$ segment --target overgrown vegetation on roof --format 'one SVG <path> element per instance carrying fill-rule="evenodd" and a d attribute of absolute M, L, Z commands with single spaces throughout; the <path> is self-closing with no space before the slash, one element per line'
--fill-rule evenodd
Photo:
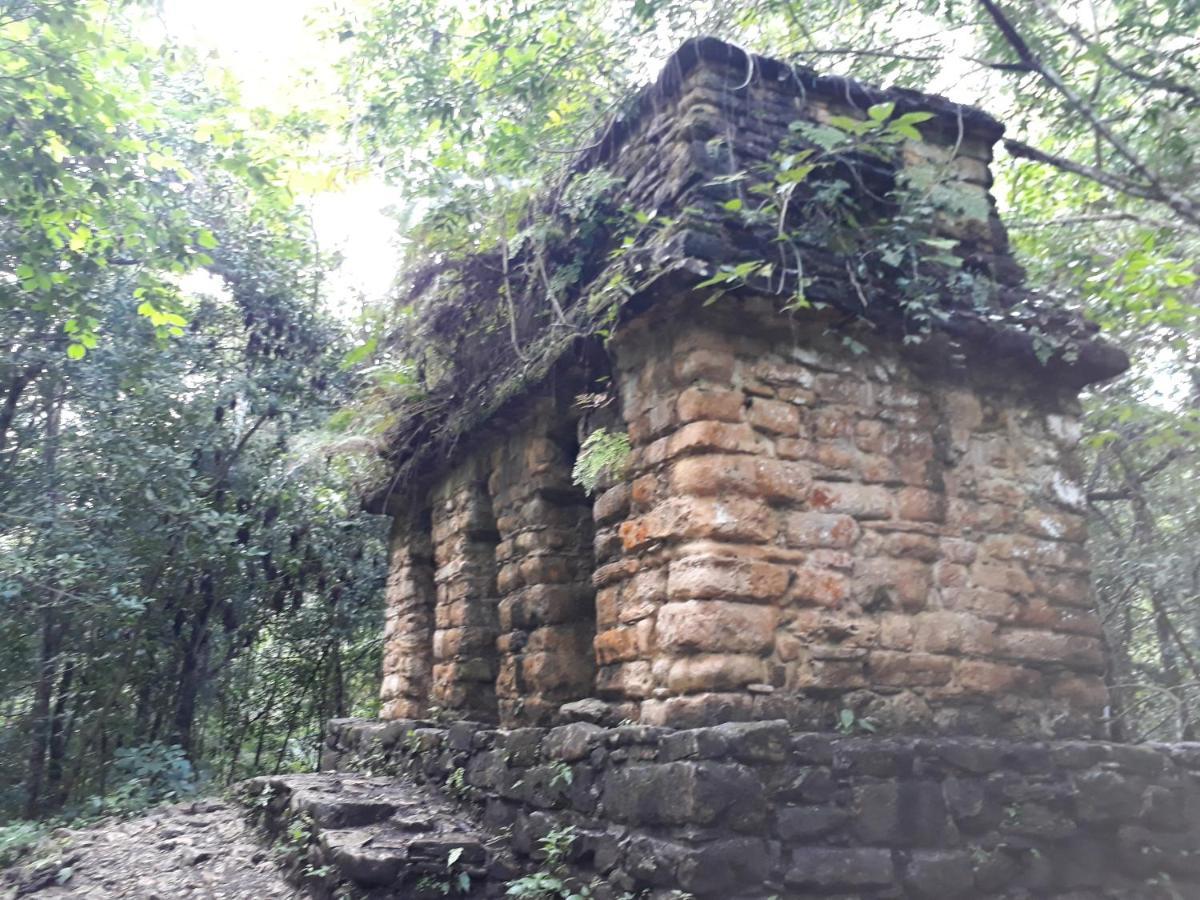
<path fill-rule="evenodd" d="M 965 347 L 1002 336 L 1006 353 L 1077 365 L 1081 351 L 1092 353 L 1091 366 L 1117 371 L 1123 359 L 1103 348 L 1076 314 L 1028 293 L 1011 258 L 984 187 L 964 182 L 955 167 L 964 144 L 972 147 L 977 168 L 999 128 L 983 114 L 909 92 L 891 95 L 797 70 L 794 83 L 779 78 L 788 68 L 709 38 L 684 44 L 659 79 L 631 104 L 632 114 L 609 125 L 520 216 L 499 224 L 495 249 L 418 267 L 407 287 L 406 306 L 376 350 L 394 368 L 380 370 L 361 401 L 388 461 L 381 479 L 366 488 L 374 508 L 408 490 L 453 457 L 454 447 L 500 409 L 534 387 L 579 342 L 606 340 L 630 297 L 654 295 L 655 284 L 696 293 L 698 303 L 731 302 L 739 289 L 773 294 L 781 310 L 799 315 L 828 309 L 848 348 L 861 352 L 861 331 L 882 331 L 911 344 L 940 331 Z M 928 144 L 927 157 L 905 160 L 903 154 Z"/>

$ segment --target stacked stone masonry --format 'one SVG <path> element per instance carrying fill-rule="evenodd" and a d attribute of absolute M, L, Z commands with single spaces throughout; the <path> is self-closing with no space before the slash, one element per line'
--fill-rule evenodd
<path fill-rule="evenodd" d="M 442 479 L 415 515 L 399 516 L 392 535 L 382 713 L 387 718 L 426 714 L 432 707 L 487 721 L 546 722 L 553 718 L 562 704 L 590 695 L 594 678 L 592 645 L 595 634 L 591 503 L 571 479 L 574 427 L 563 433 L 561 408 L 549 401 L 532 410 L 522 428 L 474 454 Z"/>
<path fill-rule="evenodd" d="M 591 650 L 595 632 L 591 509 L 587 496 L 571 481 L 572 435 L 557 441 L 550 435 L 533 430 L 512 441 L 499 455 L 489 484 L 499 511 L 501 541 L 496 548 L 499 587 L 502 664 L 498 689 L 502 721 L 550 721 L 563 703 L 589 695 L 594 675 Z M 543 421 L 554 421 L 550 410 Z"/>
<path fill-rule="evenodd" d="M 435 588 L 431 525 L 427 512 L 422 511 L 413 520 L 396 516 L 392 526 L 386 596 L 384 669 L 381 690 L 383 702 L 381 714 L 386 718 L 424 715 L 432 696 L 432 657 L 435 620 L 434 607 Z"/>
<path fill-rule="evenodd" d="M 1072 353 L 1038 363 L 1028 318 L 1005 318 L 1024 288 L 989 192 L 991 148 L 1002 129 L 985 115 L 907 92 L 880 93 L 702 41 L 686 45 L 635 112 L 577 160 L 576 172 L 603 165 L 621 178 L 621 200 L 669 219 L 650 255 L 663 269 L 623 305 L 604 340 L 562 340 L 575 348 L 521 386 L 441 459 L 424 461 L 417 487 L 382 502 L 394 517 L 381 722 L 334 721 L 321 766 L 453 783 L 520 860 L 489 870 L 483 896 L 503 895 L 503 878 L 535 868 L 536 841 L 553 829 L 575 826 L 572 870 L 605 886 L 597 898 L 624 896 L 918 898 L 1176 898 L 1200 896 L 1200 748 L 1135 747 L 1097 741 L 1108 733 L 1103 634 L 1091 600 L 1080 462 L 1079 389 L 1121 371 L 1126 361 L 1066 311 L 1040 306 L 1034 320 L 1071 341 Z M 814 276 L 815 309 L 785 312 L 781 296 L 747 284 L 716 298 L 702 284 L 721 265 L 744 258 L 753 237 L 726 216 L 735 173 L 767 160 L 794 121 L 827 122 L 884 100 L 935 114 L 902 149 L 901 165 L 934 164 L 972 212 L 934 222 L 970 271 L 988 276 L 997 290 L 987 309 L 952 309 L 922 341 L 904 340 L 904 315 L 864 304 L 845 281 Z M 581 445 L 598 426 L 627 435 L 630 452 L 588 495 L 571 478 Z"/>
<path fill-rule="evenodd" d="M 827 897 L 948 899 L 1057 897 L 1061 900 L 1168 900 L 1200 896 L 1200 745 L 1132 746 L 1100 742 L 1042 742 L 968 738 L 887 738 L 795 733 L 786 722 L 731 723 L 687 731 L 636 725 L 606 729 L 584 722 L 559 727 L 496 730 L 466 722 L 446 727 L 427 722 L 335 720 L 328 734 L 322 769 L 396 775 L 438 787 L 451 783 L 485 830 L 508 835 L 503 844 L 512 858 L 492 860 L 497 881 L 471 896 L 502 896 L 505 878 L 538 868 L 537 842 L 550 831 L 576 828 L 569 863 L 583 884 L 595 879 L 595 897 L 692 895 L 703 900 Z"/>
<path fill-rule="evenodd" d="M 439 480 L 426 505 L 399 516 L 393 534 L 384 717 L 424 715 L 431 706 L 506 724 L 553 722 L 561 704 L 591 695 L 611 703 L 614 718 L 683 727 L 732 720 L 785 718 L 800 728 L 830 728 L 846 710 L 882 730 L 1070 737 L 1100 734 L 1106 700 L 1100 627 L 1091 605 L 1076 444 L 1080 433 L 1075 392 L 998 365 L 986 371 L 928 360 L 882 339 L 855 355 L 819 322 L 796 322 L 774 311 L 770 297 L 702 308 L 685 296 L 661 301 L 614 337 L 613 392 L 633 449 L 625 467 L 590 500 L 571 480 L 578 415 L 566 400 L 543 398 Z"/>
<path fill-rule="evenodd" d="M 1100 626 L 1090 604 L 1082 495 L 1073 448 L 1080 434 L 1074 393 L 1046 387 L 1010 370 L 941 372 L 883 342 L 856 356 L 818 326 L 788 323 L 764 301 L 731 310 L 684 311 L 668 303 L 627 328 L 617 345 L 617 379 L 633 451 L 626 477 L 597 498 L 597 691 L 646 724 L 695 725 L 732 719 L 785 718 L 802 727 L 825 727 L 842 708 L 890 730 L 1027 735 L 1078 735 L 1096 732 L 1106 700 Z"/>

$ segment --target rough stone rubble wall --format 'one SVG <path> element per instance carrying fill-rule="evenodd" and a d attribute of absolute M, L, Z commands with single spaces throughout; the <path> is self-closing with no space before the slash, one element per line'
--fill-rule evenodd
<path fill-rule="evenodd" d="M 896 345 L 879 342 L 857 357 L 818 324 L 803 325 L 772 312 L 770 299 L 725 310 L 686 301 L 660 304 L 617 337 L 617 378 L 634 453 L 626 477 L 597 498 L 597 691 L 643 723 L 688 726 L 748 718 L 785 718 L 802 727 L 829 728 L 845 708 L 889 731 L 1076 736 L 1096 732 L 1106 699 L 1099 623 L 1091 608 L 1082 503 L 1072 449 L 1079 431 L 1073 392 L 1056 392 L 998 366 L 987 376 L 903 360 Z"/>
<path fill-rule="evenodd" d="M 608 886 L 596 896 L 618 897 L 623 891 L 684 890 L 700 898 L 808 897 L 1015 898 L 1176 898 L 1200 896 L 1200 745 L 1138 747 L 1097 742 L 1035 742 L 969 738 L 892 739 L 792 733 L 784 722 L 736 723 L 684 731 L 640 726 L 604 729 L 588 724 L 498 731 L 463 722 L 446 728 L 427 722 L 334 720 L 327 738 L 323 769 L 408 774 L 439 787 L 452 781 L 492 829 L 507 829 L 508 844 L 531 868 L 538 840 L 553 828 L 576 827 L 571 864 L 586 879 L 593 872 Z"/>

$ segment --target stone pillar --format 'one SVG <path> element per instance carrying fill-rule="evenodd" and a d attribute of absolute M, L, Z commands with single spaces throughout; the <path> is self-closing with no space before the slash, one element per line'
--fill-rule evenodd
<path fill-rule="evenodd" d="M 385 644 L 381 693 L 381 717 L 385 719 L 422 717 L 428 709 L 432 678 L 435 590 L 430 518 L 428 509 L 399 514 L 395 517 L 389 541 L 389 572 L 386 591 Z"/>
<path fill-rule="evenodd" d="M 763 406 L 733 383 L 735 348 L 719 331 L 697 327 L 693 319 L 666 328 L 647 321 L 625 331 L 618 346 L 618 382 L 633 452 L 627 485 L 617 485 L 598 498 L 595 516 L 607 529 L 597 541 L 605 563 L 597 572 L 599 691 L 609 699 L 637 702 L 643 723 L 687 725 L 755 716 L 755 689 L 771 690 L 769 659 L 774 647 L 781 602 L 790 580 L 788 568 L 765 560 L 761 547 L 775 543 L 781 520 L 776 504 L 804 500 L 811 485 L 810 467 L 800 462 L 775 458 L 771 441 L 751 423 L 782 431 L 798 429 L 798 411 L 787 402 Z"/>
<path fill-rule="evenodd" d="M 439 483 L 432 500 L 432 519 L 436 596 L 431 705 L 480 721 L 495 721 L 497 712 L 495 691 L 497 620 L 496 557 L 497 530 L 490 497 L 478 463 L 461 466 Z"/>
<path fill-rule="evenodd" d="M 562 437 L 564 422 L 548 402 L 527 431 L 504 445 L 491 480 L 501 541 L 497 547 L 501 670 L 496 685 L 502 724 L 549 724 L 562 703 L 590 695 L 594 677 L 592 642 L 595 632 L 595 611 L 591 575 L 593 564 L 591 502 L 571 480 L 573 453 Z M 557 426 L 558 440 L 548 433 Z"/>

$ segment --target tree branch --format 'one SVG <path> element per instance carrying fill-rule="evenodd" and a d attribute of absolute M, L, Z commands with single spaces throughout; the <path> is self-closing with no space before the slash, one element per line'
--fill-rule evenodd
<path fill-rule="evenodd" d="M 1037 55 L 994 0 L 978 0 L 1021 62 L 1028 66 L 1065 99 L 1068 105 L 1085 118 L 1110 146 L 1127 161 L 1144 182 L 1144 187 L 1094 167 L 1073 163 L 1060 157 L 1045 154 L 1019 142 L 1005 141 L 1005 147 L 1014 155 L 1037 159 L 1029 153 L 1040 155 L 1037 160 L 1094 180 L 1120 191 L 1165 204 L 1190 225 L 1200 226 L 1200 215 L 1189 199 L 1167 188 L 1134 151 L 1110 128 L 1087 102 L 1065 82 L 1055 69 Z M 1013 152 L 1014 145 L 1023 152 Z"/>

